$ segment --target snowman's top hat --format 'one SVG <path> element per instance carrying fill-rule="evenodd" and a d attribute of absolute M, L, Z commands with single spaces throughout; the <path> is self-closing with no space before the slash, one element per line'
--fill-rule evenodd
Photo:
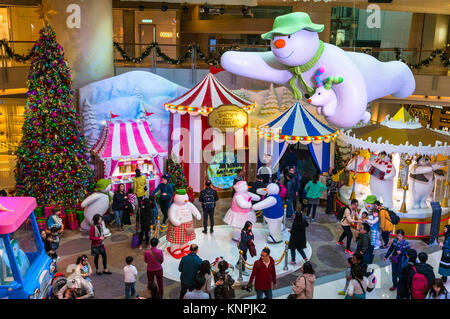
<path fill-rule="evenodd" d="M 273 29 L 267 33 L 261 35 L 262 39 L 268 40 L 272 39 L 275 34 L 288 35 L 292 34 L 303 29 L 315 32 L 322 32 L 324 29 L 324 25 L 312 23 L 312 22 L 308 14 L 303 12 L 294 12 L 288 14 L 276 17 L 273 25 Z"/>

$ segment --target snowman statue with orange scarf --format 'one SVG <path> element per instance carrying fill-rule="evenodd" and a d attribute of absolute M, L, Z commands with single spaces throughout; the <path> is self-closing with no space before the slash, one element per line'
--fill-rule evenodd
<path fill-rule="evenodd" d="M 172 205 L 170 207 L 168 212 L 169 218 L 169 222 L 166 240 L 172 244 L 166 249 L 173 257 L 177 259 L 181 258 L 189 253 L 189 242 L 196 238 L 194 227 L 193 216 L 198 220 L 202 219 L 199 211 L 189 200 L 187 193 L 185 189 L 178 189 L 175 194 Z"/>

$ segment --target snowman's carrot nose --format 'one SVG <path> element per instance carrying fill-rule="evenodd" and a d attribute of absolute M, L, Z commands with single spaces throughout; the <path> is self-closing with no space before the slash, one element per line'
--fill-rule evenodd
<path fill-rule="evenodd" d="M 313 101 L 310 99 L 308 99 L 308 103 L 311 103 Z"/>
<path fill-rule="evenodd" d="M 276 48 L 281 48 L 285 47 L 285 41 L 283 39 L 279 39 L 275 41 L 274 44 Z"/>

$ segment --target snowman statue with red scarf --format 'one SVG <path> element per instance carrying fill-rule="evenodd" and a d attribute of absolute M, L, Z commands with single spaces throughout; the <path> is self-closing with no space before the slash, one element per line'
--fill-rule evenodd
<path fill-rule="evenodd" d="M 378 157 L 371 159 L 365 168 L 369 172 L 370 176 L 370 182 L 369 182 L 371 193 L 377 197 L 379 201 L 382 201 L 385 207 L 389 208 L 393 208 L 393 195 L 394 179 L 396 175 L 396 170 L 392 162 L 391 157 L 384 152 L 381 152 Z"/>
<path fill-rule="evenodd" d="M 199 211 L 189 200 L 187 193 L 185 189 L 178 189 L 175 194 L 172 205 L 170 207 L 168 212 L 169 218 L 169 222 L 166 240 L 172 244 L 167 249 L 172 256 L 177 259 L 181 258 L 189 253 L 189 242 L 196 238 L 193 219 L 193 215 L 198 220 L 202 219 Z"/>

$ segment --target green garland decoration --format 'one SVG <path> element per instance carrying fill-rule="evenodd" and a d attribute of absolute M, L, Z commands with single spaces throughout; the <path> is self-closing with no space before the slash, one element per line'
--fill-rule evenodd
<path fill-rule="evenodd" d="M 16 54 L 5 39 L 1 40 L 0 41 L 0 47 L 3 47 L 8 57 L 13 59 L 18 62 L 24 62 L 31 59 L 32 53 L 33 55 L 33 50 L 31 49 L 26 55 L 22 55 Z"/>
<path fill-rule="evenodd" d="M 433 59 L 438 55 L 441 60 L 441 62 L 444 67 L 450 67 L 450 62 L 449 57 L 445 49 L 437 49 L 431 52 L 430 56 L 416 64 L 411 64 L 407 63 L 404 59 L 401 58 L 401 53 L 400 48 L 395 48 L 396 60 L 400 60 L 405 63 L 412 69 L 420 69 L 424 66 L 429 66 Z"/>
<path fill-rule="evenodd" d="M 153 49 L 155 50 L 157 56 L 163 59 L 167 63 L 177 65 L 184 63 L 189 58 L 190 58 L 194 49 L 198 54 L 201 59 L 208 64 L 213 66 L 220 65 L 220 59 L 216 58 L 208 59 L 197 44 L 193 44 L 189 45 L 188 49 L 183 56 L 178 59 L 173 59 L 163 53 L 158 43 L 154 42 L 149 45 L 140 56 L 136 57 L 131 57 L 125 52 L 124 48 L 120 46 L 118 42 L 113 42 L 113 45 L 118 51 L 125 61 L 135 63 L 142 63 L 144 59 L 148 57 Z M 220 54 L 227 50 L 237 50 L 241 49 L 237 46 L 229 46 L 231 47 L 221 49 Z"/>

